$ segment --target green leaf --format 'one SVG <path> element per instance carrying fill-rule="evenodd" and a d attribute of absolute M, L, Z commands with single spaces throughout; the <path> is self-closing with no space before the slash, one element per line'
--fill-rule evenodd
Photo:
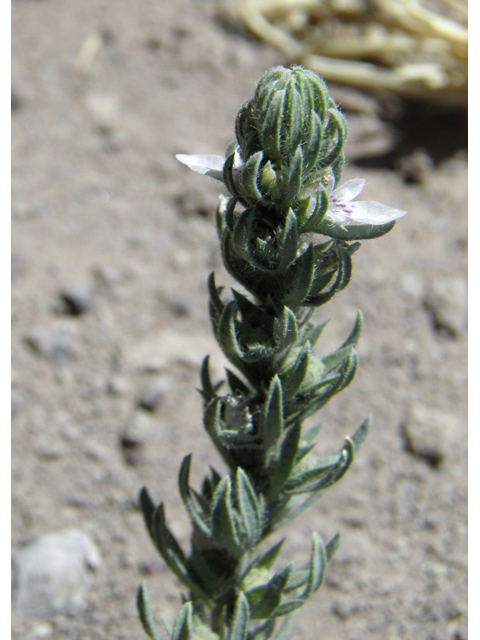
<path fill-rule="evenodd" d="M 302 491 L 309 491 L 308 486 L 320 477 L 324 475 L 334 467 L 340 460 L 340 456 L 336 455 L 334 456 L 330 456 L 323 459 L 314 468 L 308 469 L 290 478 L 285 488 L 289 491 L 302 489 Z"/>
<path fill-rule="evenodd" d="M 315 258 L 313 246 L 311 243 L 303 254 L 299 258 L 301 265 L 300 271 L 295 285 L 290 292 L 284 299 L 284 304 L 293 308 L 295 308 L 302 304 L 308 295 L 310 291 L 314 277 L 315 271 Z"/>
<path fill-rule="evenodd" d="M 318 534 L 313 533 L 312 538 L 312 549 L 310 563 L 308 581 L 304 593 L 302 594 L 302 598 L 307 599 L 321 586 L 324 578 L 326 563 L 327 563 L 324 545 Z"/>
<path fill-rule="evenodd" d="M 349 357 L 352 351 L 352 347 L 346 346 L 348 347 L 341 348 L 326 357 L 322 358 L 322 363 L 325 367 L 324 372 L 328 373 L 346 361 Z"/>
<path fill-rule="evenodd" d="M 248 640 L 267 640 L 271 635 L 273 631 L 275 624 L 275 619 L 268 619 L 249 632 Z"/>
<path fill-rule="evenodd" d="M 360 337 L 363 326 L 363 314 L 358 310 L 354 325 L 351 332 L 348 337 L 345 341 L 341 346 L 341 348 L 350 347 L 354 347 L 357 343 Z"/>
<path fill-rule="evenodd" d="M 251 617 L 254 619 L 264 619 L 270 617 L 278 607 L 282 598 L 282 594 L 292 571 L 292 563 L 288 565 L 276 573 L 269 581 L 263 589 L 262 595 L 259 601 L 252 606 L 251 611 Z"/>
<path fill-rule="evenodd" d="M 230 479 L 227 475 L 221 481 L 217 487 L 212 501 L 211 524 L 212 537 L 219 546 L 227 549 L 236 555 L 240 551 L 240 542 L 236 525 L 231 493 L 231 483 Z"/>
<path fill-rule="evenodd" d="M 307 342 L 302 348 L 298 355 L 294 365 L 283 374 L 280 377 L 282 383 L 283 397 L 283 401 L 287 402 L 292 399 L 296 395 L 305 379 L 308 369 L 310 358 L 310 346 Z"/>
<path fill-rule="evenodd" d="M 298 330 L 297 321 L 294 313 L 287 306 L 283 306 L 281 317 L 275 320 L 274 325 L 274 340 L 279 350 L 282 351 L 295 343 L 298 337 Z"/>
<path fill-rule="evenodd" d="M 322 223 L 317 227 L 316 232 L 338 240 L 348 241 L 352 241 L 372 239 L 380 237 L 392 230 L 395 224 L 395 221 L 387 223 L 383 225 L 361 224 L 350 225 L 343 227 L 324 219 Z"/>
<path fill-rule="evenodd" d="M 354 445 L 351 439 L 348 436 L 345 440 L 345 444 L 342 450 L 339 461 L 329 472 L 310 489 L 310 491 L 315 492 L 322 491 L 334 484 L 343 477 L 353 462 L 355 450 Z"/>
<path fill-rule="evenodd" d="M 195 595 L 209 606 L 214 606 L 209 597 L 190 575 L 185 557 L 175 538 L 166 525 L 163 502 L 155 511 L 153 521 L 153 533 L 156 546 L 168 566 L 171 570 L 180 580 L 185 585 L 192 590 Z"/>
<path fill-rule="evenodd" d="M 247 636 L 248 624 L 250 617 L 250 611 L 247 597 L 241 591 L 236 600 L 230 631 L 228 636 L 228 640 L 246 640 Z"/>
<path fill-rule="evenodd" d="M 266 448 L 269 449 L 275 445 L 281 436 L 283 429 L 283 413 L 282 386 L 278 375 L 275 375 L 270 384 L 269 390 L 265 402 L 263 411 L 262 432 L 263 440 Z"/>
<path fill-rule="evenodd" d="M 308 304 L 315 306 L 320 306 L 326 303 L 334 296 L 336 292 L 340 291 L 346 287 L 350 281 L 352 268 L 351 257 L 342 247 L 336 246 L 338 264 L 337 274 L 335 282 L 327 292 L 316 294 L 318 295 L 310 295 L 308 299 Z"/>
<path fill-rule="evenodd" d="M 231 301 L 226 306 L 219 321 L 218 332 L 218 342 L 227 357 L 231 357 L 233 356 L 241 359 L 244 356 L 237 339 L 235 318 L 237 311 L 237 306 L 235 302 Z"/>
<path fill-rule="evenodd" d="M 226 367 L 225 369 L 227 376 L 228 383 L 233 394 L 240 393 L 243 397 L 247 397 L 250 395 L 251 391 L 243 381 L 230 370 Z"/>
<path fill-rule="evenodd" d="M 295 462 L 301 431 L 301 422 L 299 421 L 292 425 L 286 433 L 281 446 L 279 457 L 274 463 L 274 473 L 270 482 L 270 486 L 267 492 L 267 497 L 270 499 L 282 490 L 292 471 Z"/>
<path fill-rule="evenodd" d="M 284 616 L 301 607 L 304 603 L 304 599 L 297 599 L 289 601 L 280 604 L 279 607 L 271 614 L 275 617 Z"/>
<path fill-rule="evenodd" d="M 325 547 L 325 555 L 328 564 L 330 562 L 333 556 L 336 552 L 339 546 L 340 542 L 340 535 L 338 532 L 327 544 Z"/>
<path fill-rule="evenodd" d="M 237 496 L 240 513 L 242 517 L 244 526 L 247 534 L 247 538 L 249 546 L 253 546 L 257 544 L 260 537 L 262 526 L 262 521 L 259 507 L 259 503 L 254 489 L 247 475 L 240 466 L 238 467 L 236 477 Z"/>
<path fill-rule="evenodd" d="M 334 392 L 338 393 L 350 384 L 354 377 L 358 366 L 358 355 L 352 348 L 352 352 L 344 366 L 342 367 L 342 371 L 341 380 L 339 385 Z"/>
<path fill-rule="evenodd" d="M 189 478 L 191 458 L 191 453 L 183 458 L 179 474 L 178 482 L 181 496 L 189 515 L 193 525 L 199 528 L 203 533 L 209 537 L 211 536 L 211 532 L 208 526 L 201 516 L 197 513 L 191 494 L 189 484 Z"/>
<path fill-rule="evenodd" d="M 284 640 L 287 638 L 290 631 L 293 625 L 294 620 L 296 616 L 296 613 L 287 614 L 281 625 L 275 634 L 272 640 Z"/>
<path fill-rule="evenodd" d="M 211 381 L 209 369 L 209 356 L 207 355 L 202 362 L 201 371 L 202 395 L 207 402 L 209 402 L 216 397 L 216 394 Z"/>
<path fill-rule="evenodd" d="M 279 239 L 279 246 L 280 260 L 275 271 L 279 274 L 295 261 L 297 255 L 298 243 L 298 227 L 296 217 L 292 209 L 289 209 L 285 221 L 284 229 Z"/>
<path fill-rule="evenodd" d="M 283 193 L 284 203 L 285 208 L 290 205 L 293 199 L 299 194 L 301 186 L 303 166 L 303 156 L 301 147 L 298 146 L 290 162 L 290 166 L 286 169 L 287 179 L 286 187 Z"/>
<path fill-rule="evenodd" d="M 329 320 L 323 322 L 318 324 L 306 331 L 304 335 L 300 338 L 299 344 L 302 345 L 308 341 L 312 348 L 316 344 L 324 328 L 328 324 Z"/>
<path fill-rule="evenodd" d="M 234 153 L 231 153 L 226 159 L 223 168 L 223 180 L 226 187 L 230 193 L 234 196 L 239 196 L 238 191 L 233 178 L 233 173 Z"/>
<path fill-rule="evenodd" d="M 254 559 L 242 576 L 245 577 L 251 569 L 256 568 L 262 568 L 271 569 L 273 565 L 284 542 L 285 538 L 283 538 L 260 557 Z"/>
<path fill-rule="evenodd" d="M 172 640 L 193 640 L 193 608 L 191 602 L 186 602 L 182 607 L 176 618 L 173 630 Z"/>
<path fill-rule="evenodd" d="M 217 288 L 215 282 L 215 277 L 213 272 L 208 276 L 207 284 L 211 302 L 216 312 L 220 317 L 225 307 L 219 296 L 219 292 L 221 292 L 223 288 L 221 287 Z"/>
<path fill-rule="evenodd" d="M 313 442 L 314 438 L 316 438 L 320 431 L 323 426 L 324 426 L 325 422 L 321 421 L 307 429 L 302 435 L 302 439 L 309 444 Z"/>
<path fill-rule="evenodd" d="M 141 623 L 147 635 L 153 640 L 161 640 L 155 628 L 153 617 L 150 606 L 148 593 L 145 581 L 143 581 L 137 591 L 137 607 Z"/>
<path fill-rule="evenodd" d="M 147 488 L 144 486 L 141 490 L 139 496 L 139 504 L 144 517 L 145 524 L 148 532 L 154 543 L 155 542 L 153 530 L 153 518 L 155 510 L 155 505 L 148 492 Z"/>
<path fill-rule="evenodd" d="M 274 523 L 270 530 L 271 533 L 291 520 L 296 518 L 306 509 L 322 496 L 326 489 L 336 483 L 346 472 L 353 461 L 354 447 L 348 436 L 337 467 L 330 472 L 327 478 L 320 482 L 324 483 L 319 487 L 315 487 L 311 489 L 312 493 L 308 498 L 298 505 L 292 508 L 285 510 L 281 519 Z"/>
<path fill-rule="evenodd" d="M 258 187 L 261 178 L 260 171 L 260 167 L 263 157 L 263 151 L 259 151 L 249 157 L 244 165 L 242 173 L 242 178 L 243 186 L 249 197 L 255 200 L 262 200 L 263 196 Z"/>
<path fill-rule="evenodd" d="M 315 232 L 322 222 L 328 209 L 329 199 L 327 194 L 323 186 L 319 186 L 316 196 L 316 201 L 315 206 L 307 221 L 302 225 L 299 231 L 300 234 L 311 233 Z"/>
<path fill-rule="evenodd" d="M 245 296 L 232 288 L 231 290 L 237 304 L 239 310 L 243 317 L 247 316 L 251 314 L 259 315 L 259 310 L 257 306 L 250 300 Z"/>
<path fill-rule="evenodd" d="M 370 427 L 372 422 L 372 415 L 370 414 L 362 423 L 358 428 L 353 435 L 351 439 L 353 443 L 356 452 L 366 438 Z"/>
<path fill-rule="evenodd" d="M 260 133 L 262 147 L 270 158 L 278 163 L 282 160 L 280 133 L 281 127 L 281 121 L 283 113 L 285 97 L 285 91 L 275 91 L 270 101 Z"/>
<path fill-rule="evenodd" d="M 318 164 L 319 168 L 329 167 L 342 152 L 345 140 L 346 130 L 345 124 L 342 116 L 335 107 L 328 109 L 329 117 L 329 123 L 326 130 L 324 140 L 330 142 L 333 138 L 335 131 L 337 134 L 337 140 L 333 147 L 328 154 L 324 155 L 321 162 Z"/>

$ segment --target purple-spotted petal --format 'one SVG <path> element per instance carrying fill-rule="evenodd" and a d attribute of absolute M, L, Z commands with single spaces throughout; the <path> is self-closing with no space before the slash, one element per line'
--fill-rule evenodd
<path fill-rule="evenodd" d="M 202 155 L 192 154 L 194 155 L 177 154 L 176 158 L 192 170 L 201 174 L 209 176 L 221 181 L 223 181 L 223 166 L 225 162 L 225 158 L 219 155 Z"/>
<path fill-rule="evenodd" d="M 332 192 L 332 193 L 329 199 L 336 203 L 339 202 L 349 202 L 359 195 L 367 182 L 363 179 L 353 179 L 346 182 L 341 186 L 337 189 Z"/>
<path fill-rule="evenodd" d="M 380 225 L 388 223 L 397 219 L 405 215 L 408 212 L 391 207 L 378 202 L 370 201 L 357 201 L 359 202 L 349 203 L 345 206 L 352 212 L 347 218 L 362 224 L 369 224 Z"/>

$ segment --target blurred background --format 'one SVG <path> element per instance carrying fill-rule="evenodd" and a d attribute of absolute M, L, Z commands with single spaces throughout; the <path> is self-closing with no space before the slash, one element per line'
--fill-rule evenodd
<path fill-rule="evenodd" d="M 326 354 L 344 340 L 359 308 L 365 313 L 365 330 L 359 345 L 360 367 L 352 386 L 323 409 L 319 454 L 336 451 L 370 411 L 375 425 L 345 479 L 284 532 L 283 556 L 301 564 L 308 559 L 312 529 L 328 540 L 339 530 L 343 539 L 321 591 L 302 609 L 291 636 L 299 640 L 326 637 L 349 640 L 467 640 L 466 344 L 467 64 L 466 3 L 459 0 L 295 0 L 166 0 L 118 1 L 13 0 L 12 15 L 12 469 L 13 638 L 143 639 L 136 612 L 135 589 L 145 578 L 156 617 L 172 621 L 181 603 L 179 588 L 148 540 L 137 504 L 138 491 L 145 483 L 156 501 L 165 500 L 168 523 L 187 549 L 190 529 L 177 492 L 177 472 L 183 456 L 193 451 L 192 485 L 197 487 L 211 463 L 224 470 L 202 427 L 198 374 L 203 356 L 210 352 L 218 379 L 224 363 L 209 330 L 206 278 L 215 269 L 218 284 L 231 285 L 220 259 L 214 222 L 219 186 L 189 171 L 175 160 L 176 153 L 222 153 L 233 138 L 234 117 L 264 71 L 275 64 L 301 63 L 322 74 L 347 116 L 350 130 L 344 179 L 363 177 L 369 183 L 362 195 L 409 212 L 385 238 L 365 242 L 355 257 L 351 286 L 316 316 L 331 320 L 317 349 Z"/>

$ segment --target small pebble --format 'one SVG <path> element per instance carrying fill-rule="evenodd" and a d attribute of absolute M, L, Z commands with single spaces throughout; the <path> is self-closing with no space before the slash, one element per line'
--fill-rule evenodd
<path fill-rule="evenodd" d="M 60 296 L 65 306 L 65 311 L 72 315 L 81 315 L 91 310 L 93 305 L 93 291 L 92 287 L 85 285 L 77 285 L 61 291 Z"/>
<path fill-rule="evenodd" d="M 158 378 L 146 386 L 141 392 L 137 401 L 138 406 L 148 411 L 152 412 L 156 410 L 165 394 L 170 389 L 170 382 L 165 378 Z"/>
<path fill-rule="evenodd" d="M 124 455 L 125 461 L 129 464 L 133 466 L 140 464 L 143 454 L 143 448 L 145 443 L 150 439 L 153 429 L 153 422 L 149 415 L 143 409 L 135 412 L 132 418 L 125 428 L 121 436 L 121 444 Z"/>
<path fill-rule="evenodd" d="M 460 426 L 455 416 L 449 415 L 437 409 L 417 403 L 412 406 L 406 419 L 400 426 L 401 435 L 405 451 L 424 460 L 431 468 L 439 468 L 448 452 L 448 445 L 449 435 L 457 431 Z"/>
<path fill-rule="evenodd" d="M 431 314 L 435 331 L 453 339 L 466 330 L 467 320 L 467 283 L 463 278 L 447 277 L 434 280 L 429 287 L 424 300 L 424 305 L 427 311 Z"/>

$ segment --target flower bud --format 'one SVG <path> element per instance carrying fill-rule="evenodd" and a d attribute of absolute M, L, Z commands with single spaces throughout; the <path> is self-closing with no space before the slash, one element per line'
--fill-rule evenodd
<path fill-rule="evenodd" d="M 259 166 L 262 192 L 270 200 L 292 200 L 321 179 L 326 172 L 332 172 L 338 182 L 344 162 L 343 147 L 346 134 L 346 124 L 343 116 L 329 95 L 325 83 L 313 72 L 297 66 L 290 69 L 278 66 L 266 72 L 257 85 L 253 98 L 242 106 L 237 115 L 235 129 L 240 156 L 245 164 L 252 155 L 262 152 L 262 162 Z M 296 184 L 295 193 L 291 191 L 292 180 L 291 173 L 298 170 L 298 157 L 302 158 L 300 175 L 292 182 Z M 287 191 L 282 190 L 281 184 L 289 185 Z"/>

